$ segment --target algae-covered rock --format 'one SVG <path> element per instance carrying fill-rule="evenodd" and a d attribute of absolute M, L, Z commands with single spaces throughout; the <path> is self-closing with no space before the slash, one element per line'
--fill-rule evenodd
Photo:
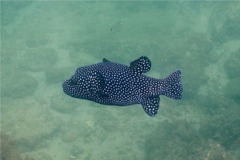
<path fill-rule="evenodd" d="M 35 160 L 35 158 L 28 156 L 27 156 L 24 158 L 22 157 L 20 152 L 19 149 L 18 149 L 15 141 L 11 139 L 12 138 L 5 133 L 1 132 L 0 135 L 1 133 L 1 141 L 0 158 L 2 160 Z"/>
<path fill-rule="evenodd" d="M 1 128 L 5 131 L 15 140 L 19 147 L 23 151 L 29 151 L 44 147 L 49 143 L 48 139 L 51 138 L 54 133 L 59 129 L 58 127 L 60 122 L 47 110 L 47 106 L 43 104 L 37 103 L 33 101 L 25 99 L 25 103 L 27 100 L 27 105 L 21 101 L 16 101 L 13 103 L 8 103 L 16 106 L 3 106 L 9 108 L 2 117 L 2 121 Z"/>
<path fill-rule="evenodd" d="M 80 101 L 78 99 L 74 99 L 65 95 L 63 92 L 59 92 L 59 94 L 57 94 L 51 97 L 51 108 L 56 111 L 62 113 L 69 113 L 75 111 L 76 108 L 79 107 L 80 104 L 76 101 Z"/>
<path fill-rule="evenodd" d="M 1 132 L 1 143 L 0 158 L 4 160 L 9 160 L 7 159 L 12 160 L 10 159 L 15 160 L 13 159 L 23 160 L 20 154 L 19 149 L 18 151 L 13 140 L 11 140 L 9 136 L 4 133 Z"/>
<path fill-rule="evenodd" d="M 4 74 L 2 77 L 1 91 L 1 95 L 4 97 L 19 98 L 21 98 L 27 96 L 31 96 L 34 92 L 38 86 L 37 80 L 30 75 L 26 73 L 14 72 L 16 73 Z"/>
<path fill-rule="evenodd" d="M 200 152 L 206 145 L 203 140 L 201 136 L 192 124 L 187 122 L 188 121 L 178 119 L 178 120 L 173 122 L 165 121 L 161 123 L 157 126 L 156 130 L 151 132 L 149 136 L 147 136 L 145 147 L 146 147 L 145 152 L 145 159 L 159 159 L 155 157 L 160 157 L 163 159 L 178 159 L 191 160 L 195 158 L 193 157 L 200 157 L 202 153 Z"/>
<path fill-rule="evenodd" d="M 238 78 L 232 79 L 224 86 L 223 90 L 223 94 L 231 99 L 232 99 L 237 102 L 240 102 L 240 77 Z"/>
<path fill-rule="evenodd" d="M 224 66 L 226 73 L 227 74 L 229 78 L 235 78 L 240 77 L 240 71 L 239 67 L 240 57 L 240 50 L 237 51 L 230 56 L 226 61 Z"/>
<path fill-rule="evenodd" d="M 46 78 L 46 82 L 50 84 L 62 83 L 68 78 L 75 72 L 75 67 L 74 69 L 69 67 L 65 68 L 52 68 L 48 70 L 45 72 Z"/>
<path fill-rule="evenodd" d="M 19 65 L 24 69 L 32 71 L 44 71 L 48 69 L 50 69 L 56 64 L 57 60 L 57 53 L 54 49 L 50 48 L 35 48 L 27 50 L 26 51 L 26 52 L 22 54 L 22 55 L 20 58 L 20 63 Z"/>

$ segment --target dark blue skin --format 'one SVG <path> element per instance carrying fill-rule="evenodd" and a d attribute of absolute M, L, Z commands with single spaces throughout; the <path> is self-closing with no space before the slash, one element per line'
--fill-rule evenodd
<path fill-rule="evenodd" d="M 146 57 L 143 56 L 138 59 L 132 62 L 129 67 L 121 64 L 115 63 L 105 59 L 100 63 L 78 68 L 76 72 L 70 79 L 65 81 L 62 86 L 65 93 L 71 97 L 90 100 L 102 104 L 109 105 L 126 106 L 134 104 L 141 104 L 146 113 L 150 116 L 154 116 L 158 113 L 160 99 L 159 95 L 164 95 L 171 98 L 176 99 L 181 99 L 183 90 L 180 78 L 181 78 L 181 70 L 177 70 L 164 79 L 156 79 L 143 75 L 150 70 L 151 66 L 150 60 Z"/>

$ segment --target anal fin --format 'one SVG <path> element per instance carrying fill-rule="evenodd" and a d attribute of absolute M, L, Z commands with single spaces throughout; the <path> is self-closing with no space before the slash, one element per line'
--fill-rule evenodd
<path fill-rule="evenodd" d="M 153 117 L 158 113 L 160 98 L 159 96 L 153 96 L 151 97 L 145 97 L 142 99 L 142 103 L 141 103 L 144 110 L 149 116 Z"/>

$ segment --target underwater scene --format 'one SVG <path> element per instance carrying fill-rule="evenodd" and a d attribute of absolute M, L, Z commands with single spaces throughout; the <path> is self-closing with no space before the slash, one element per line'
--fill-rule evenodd
<path fill-rule="evenodd" d="M 240 160 L 240 2 L 234 1 L 203 2 L 197 1 L 111 1 L 1 1 L 1 138 L 0 160 L 150 160 Z M 183 88 L 181 99 L 175 100 L 163 95 L 155 98 L 160 101 L 158 113 L 153 116 L 146 114 L 141 103 L 127 106 L 107 105 L 100 104 L 92 101 L 70 97 L 63 89 L 63 83 L 74 75 L 77 68 L 103 62 L 114 62 L 131 67 L 134 61 L 143 56 L 147 57 L 152 67 L 139 73 L 158 79 L 164 79 L 170 74 L 181 68 L 181 81 Z M 111 93 L 115 95 L 126 93 L 120 90 Z M 125 83 L 124 79 L 118 79 L 119 83 Z M 110 96 L 103 93 L 101 97 L 106 98 Z M 101 86 L 97 91 L 92 93 L 101 93 Z M 123 99 L 119 98 L 114 100 L 127 102 Z"/>

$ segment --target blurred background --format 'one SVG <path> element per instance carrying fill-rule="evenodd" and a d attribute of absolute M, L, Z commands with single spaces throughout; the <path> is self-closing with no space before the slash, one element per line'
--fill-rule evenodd
<path fill-rule="evenodd" d="M 1 159 L 6 160 L 126 160 L 132 159 L 145 160 L 236 160 L 240 159 L 240 44 L 240 2 L 110 2 L 54 1 L 50 2 L 42 1 L 31 2 L 27 1 L 1 1 Z M 61 84 L 72 75 L 78 67 L 101 62 L 103 58 L 126 65 L 143 55 L 149 57 L 152 63 L 151 71 L 146 75 L 157 78 L 163 78 L 178 68 L 182 69 L 182 81 L 184 89 L 182 100 L 177 101 L 161 96 L 160 110 L 157 116 L 153 118 L 148 116 L 139 104 L 128 107 L 106 106 L 89 101 L 71 98 L 63 93 Z"/>

